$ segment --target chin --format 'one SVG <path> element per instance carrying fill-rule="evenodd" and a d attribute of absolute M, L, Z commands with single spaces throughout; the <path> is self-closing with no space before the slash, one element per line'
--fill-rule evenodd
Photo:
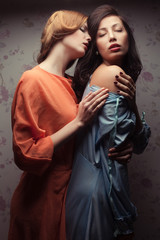
<path fill-rule="evenodd" d="M 84 51 L 82 52 L 78 52 L 80 53 L 76 55 L 80 55 L 76 58 L 80 58 L 84 56 L 86 52 Z"/>
<path fill-rule="evenodd" d="M 124 54 L 120 53 L 119 54 L 118 53 L 114 54 L 111 58 L 110 57 L 111 61 L 118 61 L 116 60 L 120 61 L 118 60 L 124 60 L 122 59 L 126 56 Z"/>

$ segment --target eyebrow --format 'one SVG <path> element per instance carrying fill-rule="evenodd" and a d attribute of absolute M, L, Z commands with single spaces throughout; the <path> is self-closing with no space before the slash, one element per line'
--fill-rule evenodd
<path fill-rule="evenodd" d="M 99 28 L 98 31 L 101 30 L 107 30 L 107 28 L 105 27 L 101 28 Z M 120 25 L 120 23 L 115 23 L 117 24 L 113 24 L 112 27 L 117 27 L 115 26 Z"/>

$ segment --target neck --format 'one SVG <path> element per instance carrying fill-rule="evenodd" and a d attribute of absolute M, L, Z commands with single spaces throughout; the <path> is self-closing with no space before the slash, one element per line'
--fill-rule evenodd
<path fill-rule="evenodd" d="M 69 63 L 72 59 L 70 57 L 68 53 L 67 55 L 65 49 L 61 44 L 57 43 L 53 48 L 47 58 L 41 63 L 39 65 L 41 68 L 49 72 L 60 76 L 64 76 L 65 74 L 65 72 Z"/>
<path fill-rule="evenodd" d="M 123 60 L 121 56 L 120 58 L 115 59 L 114 58 L 112 62 L 112 60 L 109 62 L 104 59 L 103 58 L 103 63 L 108 66 L 112 65 L 116 65 L 120 67 L 124 66 L 123 65 L 123 62 L 124 58 Z"/>

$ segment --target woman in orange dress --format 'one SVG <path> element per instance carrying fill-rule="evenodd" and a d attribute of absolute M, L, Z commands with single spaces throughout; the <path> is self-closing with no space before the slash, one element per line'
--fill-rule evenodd
<path fill-rule="evenodd" d="M 76 96 L 71 86 L 72 80 L 66 76 L 65 71 L 70 64 L 76 59 L 83 56 L 87 49 L 90 38 L 88 34 L 86 23 L 86 16 L 77 12 L 71 11 L 56 11 L 49 19 L 42 34 L 41 43 L 42 41 L 41 50 L 38 59 L 39 64 L 31 70 L 24 72 L 18 83 L 14 97 L 12 107 L 13 150 L 15 162 L 20 169 L 24 171 L 19 184 L 14 193 L 11 204 L 11 216 L 9 234 L 8 240 L 37 240 L 65 240 L 65 218 L 64 203 L 67 187 L 71 172 L 73 156 L 74 139 L 73 135 L 86 124 L 103 104 L 107 96 L 107 90 L 102 89 L 95 94 L 90 94 L 85 100 L 80 103 L 78 108 Z"/>
<path fill-rule="evenodd" d="M 66 69 L 71 66 L 76 59 L 82 57 L 87 50 L 89 44 L 90 38 L 88 34 L 86 22 L 87 17 L 81 13 L 63 10 L 53 13 L 47 22 L 42 34 L 41 41 L 41 49 L 38 58 L 38 65 L 31 70 L 24 72 L 18 83 L 15 93 L 12 106 L 12 119 L 13 141 L 14 160 L 17 165 L 23 172 L 21 179 L 13 195 L 11 203 L 11 216 L 8 240 L 65 240 L 65 204 L 66 192 L 71 173 L 73 157 L 74 141 L 74 135 L 90 122 L 94 116 L 104 103 L 108 95 L 108 90 L 102 88 L 94 93 L 89 93 L 78 105 L 76 96 L 72 88 L 72 79 L 65 74 Z M 132 148 L 127 147 L 129 154 L 131 154 Z"/>

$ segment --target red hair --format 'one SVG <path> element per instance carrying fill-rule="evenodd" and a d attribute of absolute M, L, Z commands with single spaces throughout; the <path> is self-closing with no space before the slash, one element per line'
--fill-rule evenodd
<path fill-rule="evenodd" d="M 58 41 L 64 38 L 64 36 L 71 34 L 80 28 L 87 20 L 87 16 L 81 13 L 74 11 L 65 10 L 61 10 L 53 13 L 48 20 L 46 24 L 42 33 L 41 40 L 41 49 L 36 62 L 40 63 L 45 60 L 54 44 Z"/>

